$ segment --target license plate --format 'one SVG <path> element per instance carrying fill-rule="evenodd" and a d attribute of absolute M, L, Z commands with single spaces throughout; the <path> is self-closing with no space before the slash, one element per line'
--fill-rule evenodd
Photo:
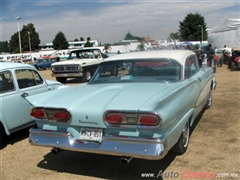
<path fill-rule="evenodd" d="M 102 135 L 103 131 L 102 129 L 88 128 L 81 128 L 80 133 L 80 140 L 84 140 L 93 141 L 101 142 L 102 140 Z"/>

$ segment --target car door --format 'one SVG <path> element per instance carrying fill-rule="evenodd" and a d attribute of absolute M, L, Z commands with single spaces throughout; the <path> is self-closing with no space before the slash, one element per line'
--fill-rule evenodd
<path fill-rule="evenodd" d="M 51 66 L 51 59 L 46 59 L 44 69 L 52 67 Z"/>
<path fill-rule="evenodd" d="M 50 88 L 43 78 L 41 76 L 38 71 L 37 71 L 33 69 L 17 69 L 19 70 L 15 70 L 16 81 L 17 81 L 19 92 L 18 98 L 19 98 L 22 111 L 22 123 L 24 124 L 29 122 L 33 119 L 31 119 L 29 113 L 31 104 L 22 96 L 29 96 L 40 93 L 49 91 L 51 89 Z"/>
<path fill-rule="evenodd" d="M 197 57 L 194 55 L 192 55 L 188 57 L 185 62 L 185 78 L 190 78 L 194 80 L 198 83 L 199 89 L 199 91 L 197 95 L 196 93 L 197 99 L 196 103 L 195 105 L 197 109 L 199 106 L 199 110 L 201 110 L 201 108 L 203 105 L 204 101 L 206 98 L 207 94 L 205 90 L 205 88 L 207 81 L 207 77 L 204 69 L 200 69 L 198 63 Z"/>
<path fill-rule="evenodd" d="M 21 103 L 19 97 L 19 93 L 15 83 L 14 80 L 12 72 L 10 70 L 7 70 L 0 72 L 0 82 L 1 86 L 0 91 L 0 109 L 1 119 L 0 119 L 8 131 L 22 125 L 22 114 Z"/>

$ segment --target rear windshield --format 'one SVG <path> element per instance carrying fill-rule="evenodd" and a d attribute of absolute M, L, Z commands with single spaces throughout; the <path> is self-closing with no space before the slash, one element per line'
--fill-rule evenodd
<path fill-rule="evenodd" d="M 101 63 L 97 70 L 95 74 L 89 83 L 89 84 L 94 83 L 105 83 L 134 82 L 170 82 L 168 83 L 180 81 L 181 77 L 181 65 L 175 60 L 164 59 L 154 60 L 148 59 L 146 60 L 138 60 L 114 61 Z"/>

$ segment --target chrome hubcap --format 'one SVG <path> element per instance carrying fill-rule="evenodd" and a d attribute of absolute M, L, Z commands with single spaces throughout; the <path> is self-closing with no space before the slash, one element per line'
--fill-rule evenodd
<path fill-rule="evenodd" d="M 91 73 L 90 72 L 86 72 L 86 80 L 90 80 L 91 78 Z"/>

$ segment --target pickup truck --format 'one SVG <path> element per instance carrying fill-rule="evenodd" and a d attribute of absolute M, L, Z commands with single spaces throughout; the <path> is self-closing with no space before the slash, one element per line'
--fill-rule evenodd
<path fill-rule="evenodd" d="M 56 62 L 51 65 L 52 77 L 56 77 L 56 80 L 62 83 L 66 82 L 67 78 L 82 78 L 84 82 L 88 82 L 92 77 L 92 76 L 98 67 L 101 61 L 102 62 L 105 58 L 109 57 L 103 53 L 102 54 L 101 49 L 92 47 L 88 48 L 78 49 L 70 51 L 69 56 L 66 61 Z"/>

